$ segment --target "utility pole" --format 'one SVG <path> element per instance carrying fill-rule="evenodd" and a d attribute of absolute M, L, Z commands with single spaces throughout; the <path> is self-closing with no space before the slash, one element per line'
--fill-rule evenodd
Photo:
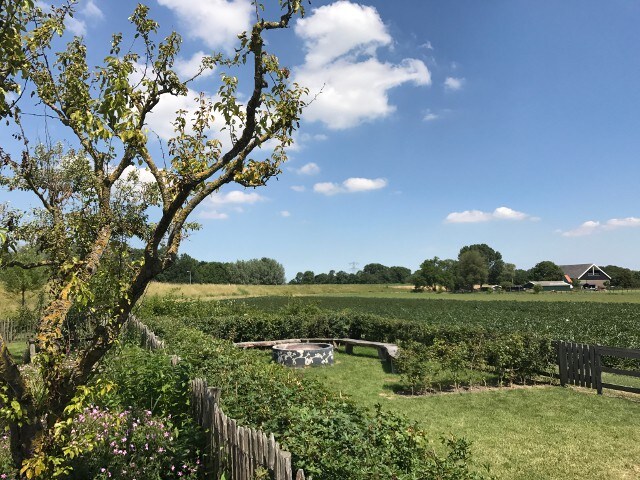
<path fill-rule="evenodd" d="M 190 269 L 189 271 L 186 272 L 189 274 L 189 283 L 191 286 L 192 282 L 192 277 Z"/>
<path fill-rule="evenodd" d="M 349 263 L 351 267 L 351 270 L 353 274 L 357 273 L 357 268 L 359 264 L 358 262 L 354 261 Z"/>

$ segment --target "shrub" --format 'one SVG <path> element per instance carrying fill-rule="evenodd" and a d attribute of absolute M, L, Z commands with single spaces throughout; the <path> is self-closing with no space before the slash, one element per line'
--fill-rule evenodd
<path fill-rule="evenodd" d="M 149 410 L 139 416 L 129 411 L 114 412 L 96 407 L 90 407 L 75 418 L 70 433 L 70 440 L 66 448 L 86 452 L 73 459 L 70 464 L 72 471 L 69 479 L 105 479 L 114 478 L 125 480 L 197 479 L 200 468 L 197 453 L 189 449 L 181 437 L 190 433 L 187 429 L 180 432 L 173 424 L 170 418 L 154 417 Z M 86 451 L 86 444 L 92 445 L 91 451 Z"/>

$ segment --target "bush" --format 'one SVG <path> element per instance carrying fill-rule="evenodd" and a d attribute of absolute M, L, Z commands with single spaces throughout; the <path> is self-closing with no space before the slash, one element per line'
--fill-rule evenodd
<path fill-rule="evenodd" d="M 130 480 L 195 479 L 199 478 L 200 464 L 196 452 L 189 449 L 188 443 L 183 440 L 183 436 L 189 435 L 189 431 L 183 429 L 180 433 L 169 418 L 154 417 L 149 410 L 138 416 L 130 411 L 113 412 L 96 407 L 87 408 L 75 418 L 70 433 L 70 440 L 66 448 L 85 452 L 71 461 L 72 472 L 69 479 L 109 479 Z M 88 443 L 92 448 L 86 451 Z"/>

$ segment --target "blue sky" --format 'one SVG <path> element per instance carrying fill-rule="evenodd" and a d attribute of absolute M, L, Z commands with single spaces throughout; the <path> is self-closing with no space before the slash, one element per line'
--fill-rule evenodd
<path fill-rule="evenodd" d="M 350 262 L 400 265 L 415 269 L 428 257 L 455 258 L 462 245 L 486 242 L 522 269 L 539 262 L 616 264 L 640 270 L 640 212 L 638 194 L 640 139 L 640 3 L 631 0 L 540 2 L 512 0 L 313 2 L 305 18 L 288 31 L 269 36 L 269 49 L 291 68 L 294 78 L 320 94 L 304 115 L 297 145 L 281 175 L 264 189 L 248 190 L 229 185 L 196 212 L 195 219 L 204 226 L 184 243 L 182 251 L 202 260 L 227 261 L 268 256 L 282 262 L 289 278 L 299 271 L 350 270 Z M 181 67 L 186 73 L 201 52 L 231 51 L 236 31 L 249 24 L 251 12 L 248 0 L 151 1 L 151 15 L 166 29 L 175 29 L 184 36 Z M 127 29 L 126 18 L 136 4 L 127 1 L 81 2 L 69 29 L 85 36 L 90 51 L 103 55 L 111 31 Z M 169 114 L 179 106 L 189 107 L 186 98 L 162 106 L 149 125 L 164 138 Z M 192 86 L 195 91 L 216 92 L 218 71 Z"/>

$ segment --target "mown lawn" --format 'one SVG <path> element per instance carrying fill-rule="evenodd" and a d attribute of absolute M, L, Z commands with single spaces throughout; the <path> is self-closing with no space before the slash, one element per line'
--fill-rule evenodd
<path fill-rule="evenodd" d="M 597 396 L 592 390 L 544 386 L 499 389 L 461 393 L 449 393 L 427 396 L 403 396 L 394 394 L 394 388 L 399 382 L 399 376 L 389 372 L 389 368 L 378 360 L 375 350 L 355 348 L 355 355 L 336 353 L 336 365 L 330 368 L 305 369 L 302 374 L 320 379 L 341 393 L 350 395 L 357 403 L 373 408 L 377 402 L 385 408 L 404 414 L 431 432 L 435 442 L 442 435 L 464 436 L 473 443 L 472 451 L 477 462 L 489 464 L 492 472 L 500 479 L 640 479 L 640 397 L 611 395 Z"/>

